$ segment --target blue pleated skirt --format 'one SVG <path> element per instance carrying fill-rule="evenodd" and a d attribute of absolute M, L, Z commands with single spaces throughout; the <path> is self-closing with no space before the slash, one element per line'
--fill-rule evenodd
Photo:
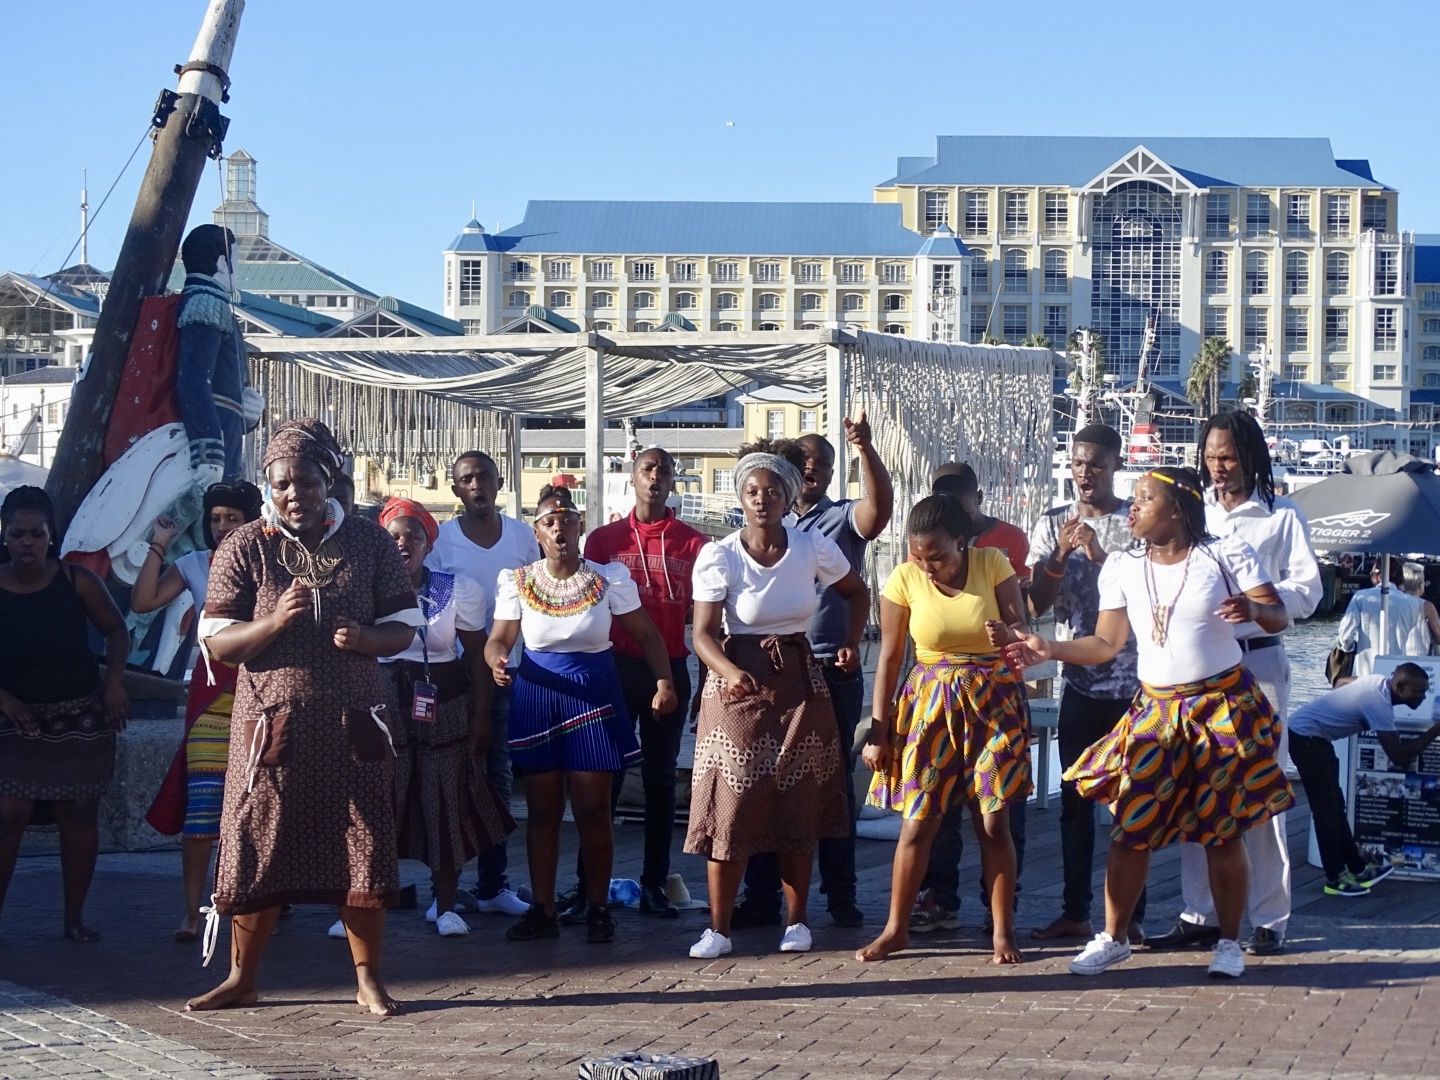
<path fill-rule="evenodd" d="M 531 772 L 564 771 L 619 771 L 640 760 L 641 752 L 625 702 L 623 690 L 611 650 L 599 653 L 567 653 L 526 649 L 515 677 L 510 717 L 509 744 L 514 767 Z"/>

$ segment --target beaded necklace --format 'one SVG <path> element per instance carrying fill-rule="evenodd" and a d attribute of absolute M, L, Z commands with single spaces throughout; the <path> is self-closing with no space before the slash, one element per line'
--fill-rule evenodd
<path fill-rule="evenodd" d="M 582 561 L 574 574 L 565 579 L 556 579 L 548 571 L 542 560 L 529 566 L 518 568 L 515 572 L 517 587 L 521 598 L 528 607 L 544 615 L 559 618 L 580 614 L 597 604 L 604 596 L 608 588 L 607 580 Z"/>
<path fill-rule="evenodd" d="M 1148 597 L 1152 608 L 1152 622 L 1151 639 L 1158 646 L 1164 646 L 1167 640 L 1170 618 L 1187 582 L 1190 563 L 1194 550 L 1193 545 L 1187 552 L 1179 586 L 1168 604 L 1159 603 L 1158 587 L 1153 568 L 1153 562 L 1148 551 L 1145 557 L 1145 574 Z"/>

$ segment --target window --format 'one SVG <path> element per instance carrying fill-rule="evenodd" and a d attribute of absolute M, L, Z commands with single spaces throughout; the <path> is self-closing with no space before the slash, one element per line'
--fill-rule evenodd
<path fill-rule="evenodd" d="M 841 283 L 846 284 L 864 284 L 867 279 L 865 264 L 856 263 L 848 263 L 841 266 Z"/>
<path fill-rule="evenodd" d="M 932 266 L 932 289 L 944 292 L 954 289 L 954 265 L 946 263 Z"/>
<path fill-rule="evenodd" d="M 782 298 L 780 294 L 772 292 L 763 292 L 757 295 L 757 308 L 763 311 L 780 310 L 782 306 Z"/>
<path fill-rule="evenodd" d="M 597 331 L 610 331 L 614 329 L 614 326 L 612 322 L 603 320 L 598 320 L 593 322 L 592 328 Z"/>
<path fill-rule="evenodd" d="M 1422 321 L 1421 329 L 1421 333 L 1426 334 L 1440 334 L 1440 319 L 1431 318 L 1427 318 Z"/>
<path fill-rule="evenodd" d="M 971 285 L 972 293 L 983 294 L 990 292 L 988 252 L 983 251 L 975 251 L 972 266 Z"/>
<path fill-rule="evenodd" d="M 647 321 L 637 321 L 634 325 L 634 332 L 653 332 L 655 328 L 654 323 Z"/>
<path fill-rule="evenodd" d="M 766 437 L 770 439 L 780 439 L 784 437 L 784 411 L 780 409 L 772 409 L 766 411 Z"/>
<path fill-rule="evenodd" d="M 632 299 L 631 306 L 635 309 L 648 309 L 656 307 L 656 299 L 654 293 L 646 291 L 640 291 L 632 294 Z"/>
<path fill-rule="evenodd" d="M 1290 238 L 1302 239 L 1311 237 L 1311 197 L 1307 194 L 1292 194 L 1286 197 L 1286 236 Z"/>
<path fill-rule="evenodd" d="M 555 460 L 555 466 L 558 471 L 564 471 L 568 472 L 583 471 L 585 467 L 585 455 L 575 455 L 558 455 Z"/>
<path fill-rule="evenodd" d="M 1297 382 L 1309 382 L 1310 368 L 1309 363 L 1287 362 L 1283 368 L 1284 379 Z"/>
<path fill-rule="evenodd" d="M 1205 208 L 1205 237 L 1212 239 L 1227 239 L 1231 236 L 1230 215 L 1230 196 L 1226 194 L 1212 194 L 1206 195 Z"/>
<path fill-rule="evenodd" d="M 1044 253 L 1044 293 L 1063 294 L 1069 292 L 1068 266 L 1068 253 L 1062 250 L 1052 249 Z"/>
<path fill-rule="evenodd" d="M 553 457 L 549 455 L 525 454 L 522 458 L 522 468 L 526 470 L 549 471 L 553 468 Z"/>
<path fill-rule="evenodd" d="M 722 292 L 715 295 L 715 306 L 717 310 L 733 310 L 740 308 L 740 295 L 733 292 Z"/>
<path fill-rule="evenodd" d="M 1351 377 L 1351 364 L 1324 364 L 1324 377 L 1327 381 L 1336 382 L 1348 382 Z"/>
<path fill-rule="evenodd" d="M 468 336 L 479 335 L 483 333 L 483 320 L 462 320 L 463 333 Z"/>
<path fill-rule="evenodd" d="M 1243 348 L 1246 353 L 1257 353 L 1268 343 L 1268 311 L 1260 308 L 1247 308 L 1244 314 L 1244 327 Z"/>
<path fill-rule="evenodd" d="M 1350 351 L 1349 335 L 1350 311 L 1344 308 L 1326 308 L 1324 314 L 1324 348 L 1328 351 L 1345 353 Z"/>
<path fill-rule="evenodd" d="M 573 294 L 566 290 L 552 290 L 549 294 L 549 299 L 548 306 L 552 309 L 570 308 L 573 303 Z"/>
<path fill-rule="evenodd" d="M 1376 352 L 1387 352 L 1396 351 L 1398 344 L 1398 308 L 1390 307 L 1376 307 L 1375 312 L 1375 321 L 1373 347 Z"/>
<path fill-rule="evenodd" d="M 568 260 L 550 260 L 547 265 L 547 277 L 552 280 L 573 280 L 573 275 L 572 263 Z"/>
<path fill-rule="evenodd" d="M 800 418 L 799 429 L 801 433 L 818 432 L 818 410 L 814 409 L 806 409 L 802 408 L 800 411 Z"/>
<path fill-rule="evenodd" d="M 924 195 L 924 232 L 932 232 L 940 226 L 948 224 L 949 212 L 949 193 L 941 191 L 926 191 Z"/>
<path fill-rule="evenodd" d="M 592 292 L 592 307 L 598 309 L 613 309 L 615 306 L 615 297 L 613 292 L 602 290 Z"/>
<path fill-rule="evenodd" d="M 714 266 L 714 279 L 718 282 L 739 282 L 739 263 L 733 261 L 717 262 Z"/>
<path fill-rule="evenodd" d="M 1305 309 L 1287 309 L 1284 313 L 1284 347 L 1286 352 L 1307 352 L 1309 348 L 1309 312 Z"/>
<path fill-rule="evenodd" d="M 1392 249 L 1378 249 L 1375 253 L 1375 270 L 1374 293 L 1380 296 L 1392 296 L 1399 294 L 1399 251 Z"/>
<path fill-rule="evenodd" d="M 1326 237 L 1330 239 L 1349 239 L 1351 232 L 1351 197 L 1347 194 L 1331 194 L 1326 197 L 1326 222 L 1325 229 Z"/>
<path fill-rule="evenodd" d="M 1436 388 L 1440 388 L 1440 373 L 1424 373 L 1421 378 L 1421 387 L 1427 389 Z"/>
<path fill-rule="evenodd" d="M 863 294 L 847 293 L 842 296 L 842 309 L 847 312 L 856 312 L 865 310 L 866 305 L 865 302 L 866 298 Z"/>
<path fill-rule="evenodd" d="M 656 280 L 656 264 L 652 261 L 638 261 L 630 263 L 630 276 L 633 281 L 651 282 Z"/>
<path fill-rule="evenodd" d="M 809 312 L 823 310 L 824 306 L 824 295 L 819 293 L 802 293 L 799 298 L 800 310 Z"/>
<path fill-rule="evenodd" d="M 781 264 L 777 262 L 762 262 L 755 267 L 755 278 L 757 282 L 778 282 L 782 281 Z"/>
<path fill-rule="evenodd" d="M 692 261 L 674 262 L 671 271 L 671 280 L 676 281 L 692 282 L 697 280 L 697 264 Z"/>
<path fill-rule="evenodd" d="M 602 281 L 615 281 L 615 263 L 610 260 L 597 260 L 590 263 L 589 276 L 591 280 Z"/>
<path fill-rule="evenodd" d="M 770 322 L 761 322 L 758 326 L 758 330 L 763 331 L 771 332 L 780 330 L 780 326 L 778 323 Z"/>
<path fill-rule="evenodd" d="M 1421 300 L 1421 306 L 1423 310 L 1431 310 L 1440 309 L 1440 291 L 1434 290 L 1427 290 L 1423 292 Z"/>
<path fill-rule="evenodd" d="M 733 468 L 713 468 L 712 473 L 712 489 L 715 494 L 734 494 L 735 492 Z"/>
<path fill-rule="evenodd" d="M 518 290 L 509 292 L 507 299 L 507 306 L 511 308 L 523 308 L 529 306 L 530 300 L 529 293 L 522 290 Z"/>
<path fill-rule="evenodd" d="M 908 267 L 904 264 L 890 263 L 883 266 L 883 275 L 882 280 L 884 284 L 906 284 L 908 279 Z"/>
<path fill-rule="evenodd" d="M 1271 202 L 1267 195 L 1249 194 L 1246 198 L 1245 238 L 1259 238 L 1269 236 L 1271 229 Z"/>
<path fill-rule="evenodd" d="M 1028 267 L 1028 257 L 1026 251 L 1019 249 L 1009 249 L 1004 252 L 1004 291 L 1008 293 L 1025 293 L 1029 291 Z"/>
<path fill-rule="evenodd" d="M 908 298 L 905 294 L 893 293 L 886 293 L 883 298 L 883 309 L 888 312 L 903 312 L 908 310 Z"/>
<path fill-rule="evenodd" d="M 1440 346 L 1434 345 L 1423 346 L 1421 360 L 1426 363 L 1440 363 Z"/>
<path fill-rule="evenodd" d="M 1208 338 L 1216 337 L 1229 340 L 1228 309 L 1216 307 L 1205 307 L 1203 318 L 1203 337 Z"/>
<path fill-rule="evenodd" d="M 466 259 L 460 261 L 460 275 L 459 302 L 461 306 L 478 305 L 484 303 L 483 284 L 483 261 L 478 259 Z"/>
<path fill-rule="evenodd" d="M 60 424 L 60 415 L 59 404 L 53 402 L 46 405 L 46 423 L 51 426 Z"/>
<path fill-rule="evenodd" d="M 1245 295 L 1267 295 L 1269 291 L 1269 257 L 1265 252 L 1251 251 L 1245 256 Z"/>
<path fill-rule="evenodd" d="M 1029 232 L 1029 206 L 1028 193 L 1020 192 L 1007 192 L 1005 196 L 1004 234 L 1008 237 L 1026 236 Z"/>
<path fill-rule="evenodd" d="M 971 236 L 987 234 L 989 230 L 989 202 L 988 193 L 982 192 L 968 192 L 965 197 L 965 213 L 964 230 L 966 235 Z"/>
<path fill-rule="evenodd" d="M 1387 203 L 1383 197 L 1363 196 L 1362 201 L 1362 230 L 1367 231 L 1385 232 L 1387 224 Z"/>
<path fill-rule="evenodd" d="M 1005 305 L 1003 309 L 1003 337 L 1006 342 L 1013 345 L 1020 345 L 1029 334 L 1028 307 L 1024 305 Z"/>
<path fill-rule="evenodd" d="M 531 279 L 532 271 L 531 264 L 525 260 L 515 260 L 510 262 L 507 274 L 508 280 L 517 281 L 527 281 Z"/>
<path fill-rule="evenodd" d="M 1285 255 L 1285 294 L 1291 296 L 1308 295 L 1310 291 L 1309 254 L 1301 251 L 1290 251 Z"/>
<path fill-rule="evenodd" d="M 888 323 L 883 326 L 883 333 L 901 336 L 905 336 L 907 332 L 906 327 L 902 324 Z"/>
<path fill-rule="evenodd" d="M 738 324 L 733 322 L 719 322 L 716 326 L 717 331 L 728 332 L 733 332 L 739 329 Z"/>
<path fill-rule="evenodd" d="M 1068 194 L 1052 192 L 1044 195 L 1044 235 L 1048 238 L 1059 238 L 1069 234 L 1068 214 Z"/>
<path fill-rule="evenodd" d="M 697 293 L 686 291 L 682 291 L 675 294 L 675 310 L 693 310 L 699 308 L 699 298 Z"/>
<path fill-rule="evenodd" d="M 1064 349 L 1068 341 L 1069 335 L 1069 307 L 1062 305 L 1046 305 L 1043 310 L 1043 334 L 1049 338 L 1054 348 Z"/>
<path fill-rule="evenodd" d="M 825 281 L 825 267 L 823 263 L 800 263 L 798 276 L 801 283 L 821 283 Z"/>
<path fill-rule="evenodd" d="M 1336 296 L 1344 296 L 1350 293 L 1350 256 L 1343 252 L 1329 252 L 1326 257 L 1326 281 L 1325 290 L 1327 295 Z"/>
<path fill-rule="evenodd" d="M 986 304 L 973 304 L 971 308 L 971 317 L 969 335 L 970 343 L 980 343 L 984 340 L 987 331 L 990 312 L 990 306 Z"/>
<path fill-rule="evenodd" d="M 1393 364 L 1376 364 L 1372 366 L 1372 381 L 1379 382 L 1395 381 L 1397 378 L 1397 365 Z M 1371 440 L 1377 443 L 1383 440 Z"/>
<path fill-rule="evenodd" d="M 1228 254 L 1219 250 L 1206 253 L 1204 275 L 1204 289 L 1205 295 L 1222 295 L 1228 293 L 1229 289 L 1228 274 Z"/>

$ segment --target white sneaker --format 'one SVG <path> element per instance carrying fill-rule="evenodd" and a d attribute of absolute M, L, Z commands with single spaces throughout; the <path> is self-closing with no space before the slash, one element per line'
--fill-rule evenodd
<path fill-rule="evenodd" d="M 730 938 L 707 927 L 701 937 L 690 949 L 689 954 L 692 958 L 713 959 L 728 954 L 732 951 L 732 943 Z"/>
<path fill-rule="evenodd" d="M 496 913 L 514 916 L 522 915 L 529 909 L 530 905 L 518 897 L 512 890 L 502 889 L 494 897 L 487 899 L 476 898 L 476 911 L 483 913 Z"/>
<path fill-rule="evenodd" d="M 345 939 L 348 937 L 343 921 L 338 919 L 329 927 L 327 933 L 330 938 Z"/>
<path fill-rule="evenodd" d="M 779 952 L 809 952 L 812 946 L 812 936 L 806 925 L 801 922 L 787 927 L 779 945 Z"/>
<path fill-rule="evenodd" d="M 1208 968 L 1208 975 L 1213 978 L 1238 978 L 1243 975 L 1245 967 L 1244 955 L 1238 942 L 1230 939 L 1220 939 L 1217 943 L 1212 961 Z"/>
<path fill-rule="evenodd" d="M 438 901 L 433 901 L 425 913 L 425 919 L 430 922 L 436 922 L 438 917 Z"/>
<path fill-rule="evenodd" d="M 436 919 L 436 929 L 440 936 L 460 936 L 467 935 L 470 931 L 468 924 L 459 915 L 452 911 L 447 911 Z"/>
<path fill-rule="evenodd" d="M 1090 976 L 1101 974 L 1113 966 L 1131 958 L 1132 951 L 1128 941 L 1115 941 L 1108 933 L 1100 932 L 1092 939 L 1069 965 L 1069 970 L 1072 974 Z"/>

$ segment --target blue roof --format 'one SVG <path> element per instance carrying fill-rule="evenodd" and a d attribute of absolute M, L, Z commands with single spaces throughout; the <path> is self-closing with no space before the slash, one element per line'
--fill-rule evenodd
<path fill-rule="evenodd" d="M 1335 160 L 1328 138 L 1248 138 L 1020 136 L 939 136 L 933 158 L 898 158 L 896 176 L 878 186 L 887 187 L 903 184 L 985 185 L 996 184 L 1083 186 L 1141 145 L 1197 186 L 1357 186 L 1375 184 L 1367 160 Z"/>
<path fill-rule="evenodd" d="M 339 324 L 338 320 L 291 305 L 275 301 L 253 293 L 240 291 L 235 307 L 242 313 L 282 334 L 300 337 L 313 337 Z"/>
<path fill-rule="evenodd" d="M 1440 283 L 1440 234 L 1417 234 L 1415 240 L 1414 280 L 1418 284 L 1431 284 Z"/>
<path fill-rule="evenodd" d="M 24 281 L 40 293 L 83 316 L 98 317 L 102 303 L 98 297 L 91 293 L 73 288 L 63 283 L 39 276 L 17 272 L 9 272 L 16 278 Z"/>
<path fill-rule="evenodd" d="M 464 334 L 463 324 L 437 313 L 389 296 L 383 296 L 377 302 L 377 307 L 397 315 L 413 324 L 438 336 L 455 336 Z"/>
<path fill-rule="evenodd" d="M 922 245 L 918 253 L 921 257 L 934 258 L 958 257 L 970 255 L 969 249 L 951 231 L 947 226 L 942 224 Z"/>
<path fill-rule="evenodd" d="M 466 232 L 456 241 L 487 242 L 485 249 L 522 253 L 596 253 L 839 256 L 915 256 L 925 240 L 901 225 L 901 207 L 897 204 L 853 203 L 650 202 L 606 201 L 530 201 L 523 222 L 496 234 Z M 449 250 L 483 250 L 478 248 L 453 247 Z"/>

